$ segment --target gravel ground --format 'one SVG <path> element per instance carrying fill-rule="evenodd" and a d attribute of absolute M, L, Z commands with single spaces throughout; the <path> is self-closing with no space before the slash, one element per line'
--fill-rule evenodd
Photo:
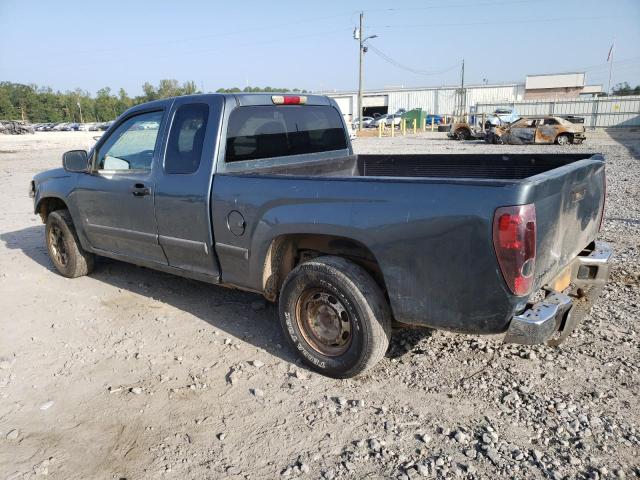
<path fill-rule="evenodd" d="M 59 165 L 62 151 L 91 145 L 91 133 L 62 132 L 0 138 L 0 302 L 0 478 L 178 478 L 498 478 L 634 478 L 640 476 L 639 338 L 636 327 L 640 301 L 640 133 L 593 133 L 582 146 L 492 146 L 481 143 L 447 141 L 441 133 L 394 139 L 361 138 L 353 142 L 357 152 L 540 152 L 597 151 L 606 154 L 608 178 L 607 216 L 600 238 L 613 244 L 616 254 L 612 277 L 601 300 L 570 339 L 559 348 L 502 345 L 500 336 L 468 336 L 432 330 L 396 333 L 386 358 L 367 375 L 344 381 L 328 379 L 304 369 L 286 346 L 273 308 L 256 295 L 219 288 L 114 261 L 101 260 L 92 276 L 69 280 L 55 274 L 44 249 L 43 226 L 32 213 L 26 187 L 33 173 Z"/>

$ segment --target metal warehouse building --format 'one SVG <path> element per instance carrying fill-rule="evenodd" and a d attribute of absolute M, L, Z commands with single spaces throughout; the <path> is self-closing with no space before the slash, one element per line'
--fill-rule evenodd
<path fill-rule="evenodd" d="M 455 115 L 456 105 L 460 106 L 459 94 L 460 86 L 443 86 L 441 87 L 408 88 L 373 90 L 363 92 L 363 107 L 365 116 L 370 116 L 374 113 L 386 114 L 393 113 L 402 108 L 409 110 L 415 108 L 421 108 L 428 113 L 444 115 Z M 524 98 L 525 90 L 525 83 L 513 83 L 509 84 L 477 85 L 465 86 L 466 97 L 464 103 L 467 107 L 483 103 L 502 103 L 509 104 Z M 346 92 L 322 92 L 326 95 L 335 99 L 346 119 L 350 121 L 357 116 L 357 91 L 350 91 Z"/>

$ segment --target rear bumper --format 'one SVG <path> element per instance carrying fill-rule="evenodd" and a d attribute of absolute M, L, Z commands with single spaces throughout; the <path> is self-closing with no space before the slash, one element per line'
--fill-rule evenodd
<path fill-rule="evenodd" d="M 568 337 L 598 298 L 609 276 L 610 266 L 613 250 L 609 245 L 597 241 L 591 251 L 579 256 L 564 270 L 563 274 L 569 274 L 571 280 L 570 287 L 561 292 L 550 290 L 543 300 L 532 305 L 522 313 L 513 317 L 504 339 L 505 343 L 558 345 Z"/>

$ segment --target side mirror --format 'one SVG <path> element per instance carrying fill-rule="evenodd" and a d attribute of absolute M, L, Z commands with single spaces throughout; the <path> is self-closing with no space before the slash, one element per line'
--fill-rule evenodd
<path fill-rule="evenodd" d="M 66 171 L 73 172 L 88 172 L 88 156 L 86 150 L 71 150 L 63 153 L 63 166 Z"/>

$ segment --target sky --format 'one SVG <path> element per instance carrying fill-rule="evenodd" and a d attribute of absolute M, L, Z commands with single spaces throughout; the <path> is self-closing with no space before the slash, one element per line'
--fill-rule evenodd
<path fill-rule="evenodd" d="M 633 85 L 640 84 L 640 0 L 459 0 L 277 1 L 111 0 L 107 1 L 73 0 L 0 0 L 0 80 L 49 86 L 55 90 L 84 89 L 93 94 L 101 87 L 123 88 L 131 95 L 139 95 L 144 82 L 156 83 L 163 78 L 175 78 L 181 82 L 192 80 L 205 92 L 224 87 L 267 86 L 326 91 L 356 90 L 358 83 L 358 42 L 352 37 L 360 12 L 364 12 L 365 36 L 375 35 L 365 56 L 365 89 L 425 86 L 454 85 L 460 82 L 460 63 L 465 58 L 465 84 L 523 82 L 527 74 L 585 71 L 588 84 L 608 84 L 609 66 L 606 61 L 610 46 L 615 41 L 612 84 L 626 81 Z"/>

